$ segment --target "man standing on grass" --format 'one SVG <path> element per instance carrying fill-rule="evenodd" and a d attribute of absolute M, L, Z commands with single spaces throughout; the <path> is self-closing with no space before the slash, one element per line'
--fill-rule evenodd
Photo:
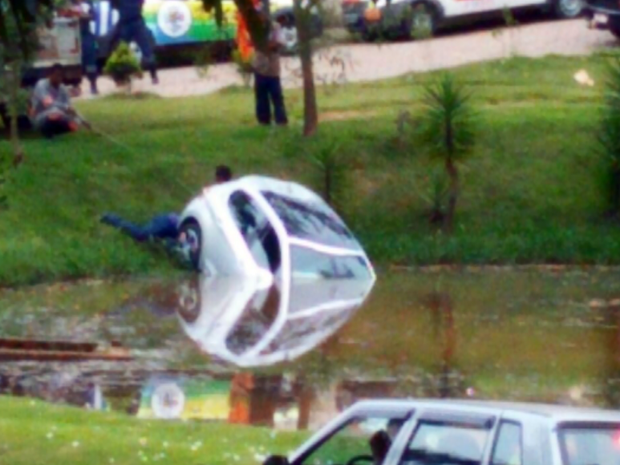
<path fill-rule="evenodd" d="M 272 121 L 272 104 L 276 125 L 286 126 L 288 122 L 285 106 L 281 78 L 280 51 L 284 42 L 280 24 L 272 21 L 263 5 L 260 4 L 256 6 L 261 22 L 269 25 L 267 47 L 266 51 L 255 50 L 252 65 L 254 71 L 255 83 L 256 116 L 259 124 L 264 125 L 270 125 Z"/>
<path fill-rule="evenodd" d="M 53 64 L 49 77 L 40 80 L 36 85 L 32 96 L 31 105 L 31 119 L 33 124 L 46 138 L 51 139 L 56 136 L 78 130 L 77 115 L 71 104 L 69 90 L 63 85 L 64 73 L 62 65 L 58 64 Z"/>
<path fill-rule="evenodd" d="M 135 41 L 142 53 L 144 66 L 150 73 L 154 85 L 159 83 L 157 72 L 154 49 L 151 39 L 151 34 L 146 24 L 142 15 L 144 0 L 117 0 L 112 4 L 119 10 L 119 16 L 118 31 L 120 40 L 129 44 Z"/>

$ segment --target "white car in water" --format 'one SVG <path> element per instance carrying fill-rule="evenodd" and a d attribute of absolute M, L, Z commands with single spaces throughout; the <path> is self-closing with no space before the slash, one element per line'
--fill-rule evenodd
<path fill-rule="evenodd" d="M 384 400 L 360 402 L 346 411 L 311 438 L 289 457 L 270 457 L 264 465 L 299 465 L 322 464 L 347 465 L 538 465 L 616 465 L 620 462 L 620 411 L 574 408 L 556 405 L 449 400 Z"/>
<path fill-rule="evenodd" d="M 365 252 L 358 241 L 341 219 L 317 194 L 298 184 L 260 176 L 249 176 L 209 188 L 187 205 L 180 218 L 181 228 L 191 246 L 190 258 L 195 267 L 207 275 L 234 276 L 262 276 L 264 280 L 278 280 L 288 289 L 292 276 L 311 278 L 352 278 L 375 279 L 375 272 Z"/>
<path fill-rule="evenodd" d="M 288 288 L 277 282 L 270 284 L 248 277 L 207 277 L 202 275 L 197 278 L 197 285 L 183 286 L 179 296 L 178 316 L 185 333 L 205 352 L 237 366 L 246 367 L 266 366 L 297 358 L 310 351 L 334 334 L 350 319 L 366 300 L 374 285 L 374 279 L 369 276 L 365 279 L 307 279 L 303 277 L 295 277 Z"/>

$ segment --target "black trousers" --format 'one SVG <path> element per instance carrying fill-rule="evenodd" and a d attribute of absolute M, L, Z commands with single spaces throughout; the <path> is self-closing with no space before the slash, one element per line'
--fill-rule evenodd
<path fill-rule="evenodd" d="M 56 136 L 57 136 L 71 132 L 71 128 L 68 122 L 64 119 L 58 120 L 52 120 L 46 119 L 43 123 L 40 128 L 41 134 L 46 138 L 51 139 Z"/>
<path fill-rule="evenodd" d="M 286 112 L 282 87 L 280 77 L 265 76 L 255 72 L 255 88 L 256 110 L 256 116 L 259 123 L 265 125 L 271 124 L 272 120 L 272 114 L 271 107 L 273 104 L 273 112 L 276 124 L 285 125 L 288 123 Z"/>

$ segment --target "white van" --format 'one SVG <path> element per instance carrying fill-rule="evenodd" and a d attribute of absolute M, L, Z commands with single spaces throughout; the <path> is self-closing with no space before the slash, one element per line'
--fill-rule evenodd
<path fill-rule="evenodd" d="M 583 9 L 583 0 L 343 0 L 342 7 L 345 25 L 350 33 L 360 33 L 367 41 L 378 37 L 403 38 L 416 37 L 416 33 L 422 31 L 431 36 L 437 29 L 456 23 L 471 22 L 483 17 L 500 16 L 507 10 L 536 9 L 552 12 L 558 18 L 573 18 L 579 16 Z"/>

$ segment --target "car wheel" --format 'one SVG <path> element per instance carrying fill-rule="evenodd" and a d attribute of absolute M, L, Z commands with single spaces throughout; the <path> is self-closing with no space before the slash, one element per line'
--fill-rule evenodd
<path fill-rule="evenodd" d="M 609 20 L 608 28 L 611 33 L 618 39 L 620 39 L 620 20 L 616 20 L 612 17 L 610 17 Z"/>
<path fill-rule="evenodd" d="M 555 6 L 555 13 L 558 18 L 565 19 L 575 18 L 581 15 L 582 11 L 583 13 L 584 4 L 583 0 L 557 0 Z"/>
<path fill-rule="evenodd" d="M 180 229 L 180 233 L 185 235 L 185 239 L 187 244 L 187 255 L 186 257 L 196 271 L 200 271 L 200 267 L 202 248 L 202 233 L 201 228 L 198 222 L 192 219 L 184 221 Z"/>
<path fill-rule="evenodd" d="M 435 33 L 436 30 L 437 16 L 435 9 L 431 5 L 424 3 L 420 3 L 412 6 L 409 33 L 410 38 L 419 40 L 432 37 Z"/>

